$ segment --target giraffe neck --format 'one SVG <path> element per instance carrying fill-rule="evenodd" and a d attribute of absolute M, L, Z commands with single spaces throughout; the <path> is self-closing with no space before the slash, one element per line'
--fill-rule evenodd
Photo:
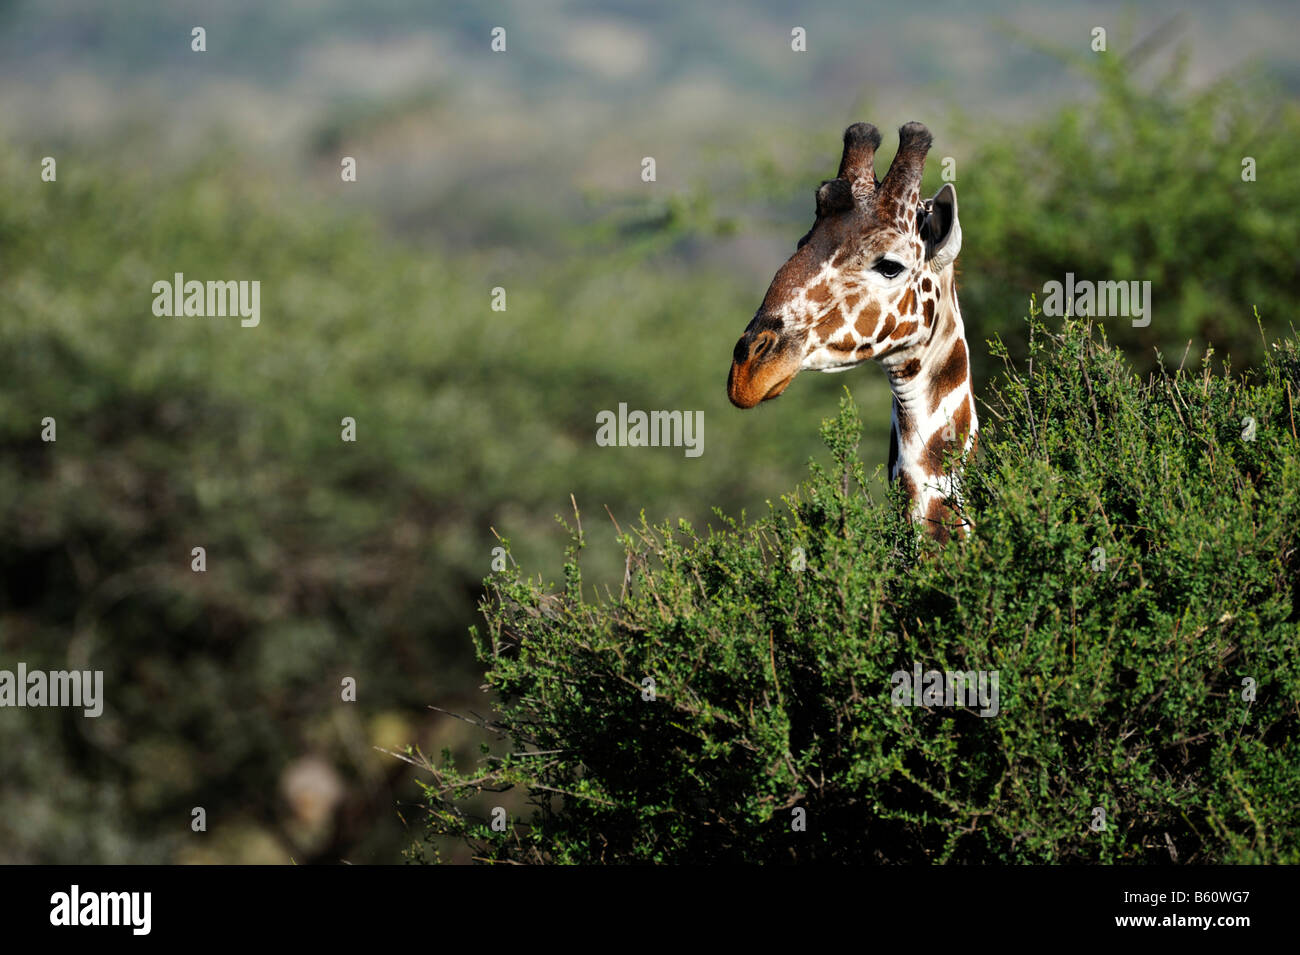
<path fill-rule="evenodd" d="M 879 360 L 887 372 L 893 394 L 889 471 L 891 481 L 899 481 L 911 501 L 911 519 L 940 541 L 969 531 L 969 523 L 944 503 L 947 498 L 959 499 L 960 475 L 944 472 L 944 454 L 973 449 L 978 425 L 975 411 L 967 342 L 956 296 L 953 269 L 950 265 L 938 278 L 939 297 L 929 339 L 908 348 L 889 353 Z"/>

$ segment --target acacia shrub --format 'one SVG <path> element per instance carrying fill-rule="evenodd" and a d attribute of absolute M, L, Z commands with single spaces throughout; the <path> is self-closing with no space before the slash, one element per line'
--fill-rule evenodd
<path fill-rule="evenodd" d="M 1298 861 L 1300 649 L 1297 603 L 1300 461 L 1293 401 L 1300 390 L 1300 351 L 1294 338 L 1273 344 L 1259 373 L 1243 376 L 1202 363 L 1139 379 L 1119 352 L 1086 324 L 1050 331 L 1033 316 L 1024 370 L 1010 362 L 985 411 L 980 454 L 967 468 L 967 506 L 978 527 L 972 538 L 940 548 L 911 534 L 894 493 L 874 495 L 856 451 L 859 423 L 850 398 L 822 428 L 833 466 L 812 463 L 809 480 L 756 520 L 724 518 L 704 533 L 683 522 L 625 532 L 626 585 L 597 599 L 583 586 L 579 555 L 586 539 L 576 507 L 563 583 L 551 587 L 513 567 L 491 576 L 474 640 L 496 711 L 480 724 L 509 743 L 471 768 L 423 758 L 429 825 L 419 858 L 451 839 L 467 840 L 480 860 L 539 862 L 1124 862 L 1237 863 Z M 894 706 L 892 673 L 926 669 L 999 672 L 998 715 L 981 718 L 972 707 Z M 491 825 L 509 789 L 528 796 L 504 827 Z"/>

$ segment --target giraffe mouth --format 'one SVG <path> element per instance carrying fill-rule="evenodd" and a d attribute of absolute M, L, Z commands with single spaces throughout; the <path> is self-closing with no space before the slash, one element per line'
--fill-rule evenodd
<path fill-rule="evenodd" d="M 761 400 L 765 401 L 773 399 L 781 395 L 788 386 L 795 376 L 794 372 L 776 383 L 768 390 Z"/>
<path fill-rule="evenodd" d="M 768 374 L 764 374 L 762 369 L 756 375 L 753 369 L 742 365 L 733 365 L 728 381 L 728 397 L 735 406 L 742 409 L 749 409 L 755 407 L 762 402 L 776 398 L 785 390 L 798 372 L 797 367 L 768 386 L 763 379 L 770 379 L 770 372 L 780 373 L 778 369 L 770 369 Z"/>
<path fill-rule="evenodd" d="M 764 329 L 756 335 L 747 332 L 736 345 L 727 384 L 728 396 L 733 405 L 742 409 L 752 408 L 764 401 L 777 397 L 783 392 L 800 369 L 799 352 L 794 341 L 780 336 L 770 329 Z"/>

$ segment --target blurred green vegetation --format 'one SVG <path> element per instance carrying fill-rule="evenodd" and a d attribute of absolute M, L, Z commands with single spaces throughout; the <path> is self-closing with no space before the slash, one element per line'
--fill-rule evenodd
<path fill-rule="evenodd" d="M 501 704 L 482 728 L 510 739 L 510 749 L 472 763 L 423 758 L 431 846 L 417 845 L 414 858 L 433 858 L 447 839 L 462 841 L 479 861 L 532 863 L 1295 863 L 1300 857 L 1300 724 L 1300 453 L 1295 404 L 1300 391 L 1300 339 L 1275 342 L 1259 375 L 1247 380 L 1215 374 L 1210 362 L 1141 380 L 1116 349 L 1078 322 L 1055 334 L 1035 322 L 1025 371 L 1011 368 L 992 399 L 980 457 L 966 473 L 973 537 L 941 547 L 904 525 L 897 493 L 873 496 L 857 448 L 861 428 L 851 395 L 822 430 L 836 465 L 821 469 L 766 516 L 697 533 L 687 521 L 640 525 L 624 536 L 629 572 L 625 587 L 604 601 L 586 597 L 579 558 L 585 536 L 574 522 L 563 588 L 546 588 L 511 567 L 490 578 L 477 650 Z M 895 674 L 915 669 L 996 674 L 995 694 L 970 705 L 900 705 Z"/>
<path fill-rule="evenodd" d="M 174 176 L 103 167 L 90 156 L 64 155 L 56 184 L 40 182 L 36 160 L 9 150 L 0 161 L 9 196 L 0 213 L 0 450 L 0 653 L 37 669 L 79 665 L 104 669 L 108 708 L 98 722 L 53 710 L 6 711 L 0 723 L 0 850 L 8 861 L 148 861 L 231 857 L 215 836 L 245 826 L 263 859 L 278 844 L 283 858 L 392 859 L 407 840 L 396 819 L 394 760 L 369 749 L 427 737 L 427 703 L 459 699 L 477 684 L 464 637 L 500 528 L 537 562 L 571 493 L 628 521 L 640 513 L 705 515 L 715 502 L 737 510 L 783 487 L 817 440 L 795 428 L 835 386 L 829 379 L 768 414 L 743 419 L 727 404 L 724 385 L 730 349 L 754 291 L 658 257 L 615 248 L 503 269 L 489 261 L 399 248 L 364 220 L 316 209 L 239 163 L 211 163 Z M 626 401 L 631 408 L 704 410 L 704 456 L 687 459 L 680 448 L 606 449 L 594 445 L 596 413 Z M 244 329 L 235 318 L 154 317 L 152 284 L 181 271 L 189 278 L 260 280 L 261 325 Z M 340 831 L 299 826 L 283 790 L 296 761 L 317 755 L 336 767 L 351 800 Z M 191 806 L 205 806 L 214 836 L 206 843 L 188 831 Z M 611 525 L 605 567 L 611 581 L 622 571 Z M 358 679 L 358 703 L 339 703 L 342 677 Z M 190 571 L 192 547 L 207 548 L 207 573 Z M 357 443 L 341 442 L 343 417 L 357 419 Z M 884 382 L 863 379 L 862 390 L 883 405 Z M 40 441 L 41 420 L 56 419 L 58 442 Z M 491 311 L 491 289 L 507 288 L 507 311 Z"/>
<path fill-rule="evenodd" d="M 1042 301 L 1043 284 L 1074 272 L 1076 280 L 1151 281 L 1153 306 L 1148 327 L 1136 328 L 1122 317 L 1105 321 L 1108 336 L 1145 372 L 1154 367 L 1155 350 L 1181 355 L 1189 343 L 1196 354 L 1207 345 L 1230 353 L 1240 366 L 1261 361 L 1261 340 L 1246 317 L 1254 306 L 1271 334 L 1283 333 L 1293 318 L 1300 293 L 1300 181 L 1288 172 L 1300 135 L 1300 111 L 1273 86 L 1247 70 L 1194 90 L 1186 80 L 1186 49 L 1151 79 L 1139 80 L 1134 66 L 1153 52 L 1144 45 L 1125 55 L 1074 57 L 1059 52 L 1060 59 L 1090 79 L 1092 95 L 1005 135 L 989 135 L 968 119 L 960 124 L 981 145 L 969 161 L 959 161 L 957 183 L 963 227 L 971 237 L 960 260 L 962 306 L 977 334 L 1003 334 L 1017 355 L 1024 355 L 1012 316 L 1023 315 L 1031 292 Z M 1253 181 L 1243 181 L 1243 158 L 1254 159 Z"/>

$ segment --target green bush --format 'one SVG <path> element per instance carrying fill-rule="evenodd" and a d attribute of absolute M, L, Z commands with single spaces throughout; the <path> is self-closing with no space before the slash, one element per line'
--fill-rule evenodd
<path fill-rule="evenodd" d="M 476 645 L 498 712 L 481 725 L 509 740 L 509 750 L 471 769 L 412 755 L 428 769 L 429 841 L 466 840 L 479 860 L 534 862 L 1129 862 L 1234 863 L 1300 861 L 1300 598 L 1300 448 L 1294 403 L 1300 392 L 1300 347 L 1294 338 L 1272 345 L 1257 380 L 1202 366 L 1137 378 L 1119 352 L 1087 326 L 1071 324 L 1054 334 L 1031 317 L 1028 370 L 1009 364 L 988 408 L 979 457 L 967 470 L 968 505 L 977 533 L 945 548 L 918 541 L 902 522 L 899 500 L 873 498 L 855 450 L 859 427 L 852 400 L 822 430 L 834 461 L 761 519 L 729 521 L 703 535 L 684 522 L 622 534 L 628 569 L 623 591 L 594 600 L 583 586 L 578 558 L 586 534 L 575 524 L 562 587 L 550 588 L 514 569 L 491 576 Z M 999 672 L 1000 712 L 984 719 L 971 708 L 893 706 L 891 674 L 926 669 Z M 528 808 L 495 832 L 490 809 L 514 797 L 526 793 Z M 792 828 L 801 807 L 807 831 Z"/>
<path fill-rule="evenodd" d="M 1113 341 L 1126 349 L 1141 372 L 1153 369 L 1153 348 L 1180 355 L 1191 340 L 1194 354 L 1209 345 L 1253 366 L 1262 360 L 1260 339 L 1239 305 L 1253 302 L 1270 333 L 1281 334 L 1292 316 L 1300 288 L 1295 252 L 1300 246 L 1300 182 L 1288 173 L 1300 134 L 1300 113 L 1257 77 L 1229 75 L 1196 89 L 1187 80 L 1185 50 L 1165 73 L 1145 82 L 1125 56 L 1061 56 L 1089 81 L 1086 98 L 1014 127 L 991 130 L 983 116 L 959 122 L 958 137 L 979 145 L 958 153 L 957 182 L 966 241 L 960 262 L 962 310 L 987 337 L 1000 332 L 1019 358 L 1024 346 L 1015 326 L 1029 296 L 1071 271 L 1078 280 L 1150 281 L 1152 304 L 1149 326 L 1135 328 L 1127 319 L 1111 319 L 1107 326 Z M 940 187 L 939 164 L 932 162 L 929 182 Z M 1253 159 L 1253 177 L 1243 181 L 1244 159 Z"/>

